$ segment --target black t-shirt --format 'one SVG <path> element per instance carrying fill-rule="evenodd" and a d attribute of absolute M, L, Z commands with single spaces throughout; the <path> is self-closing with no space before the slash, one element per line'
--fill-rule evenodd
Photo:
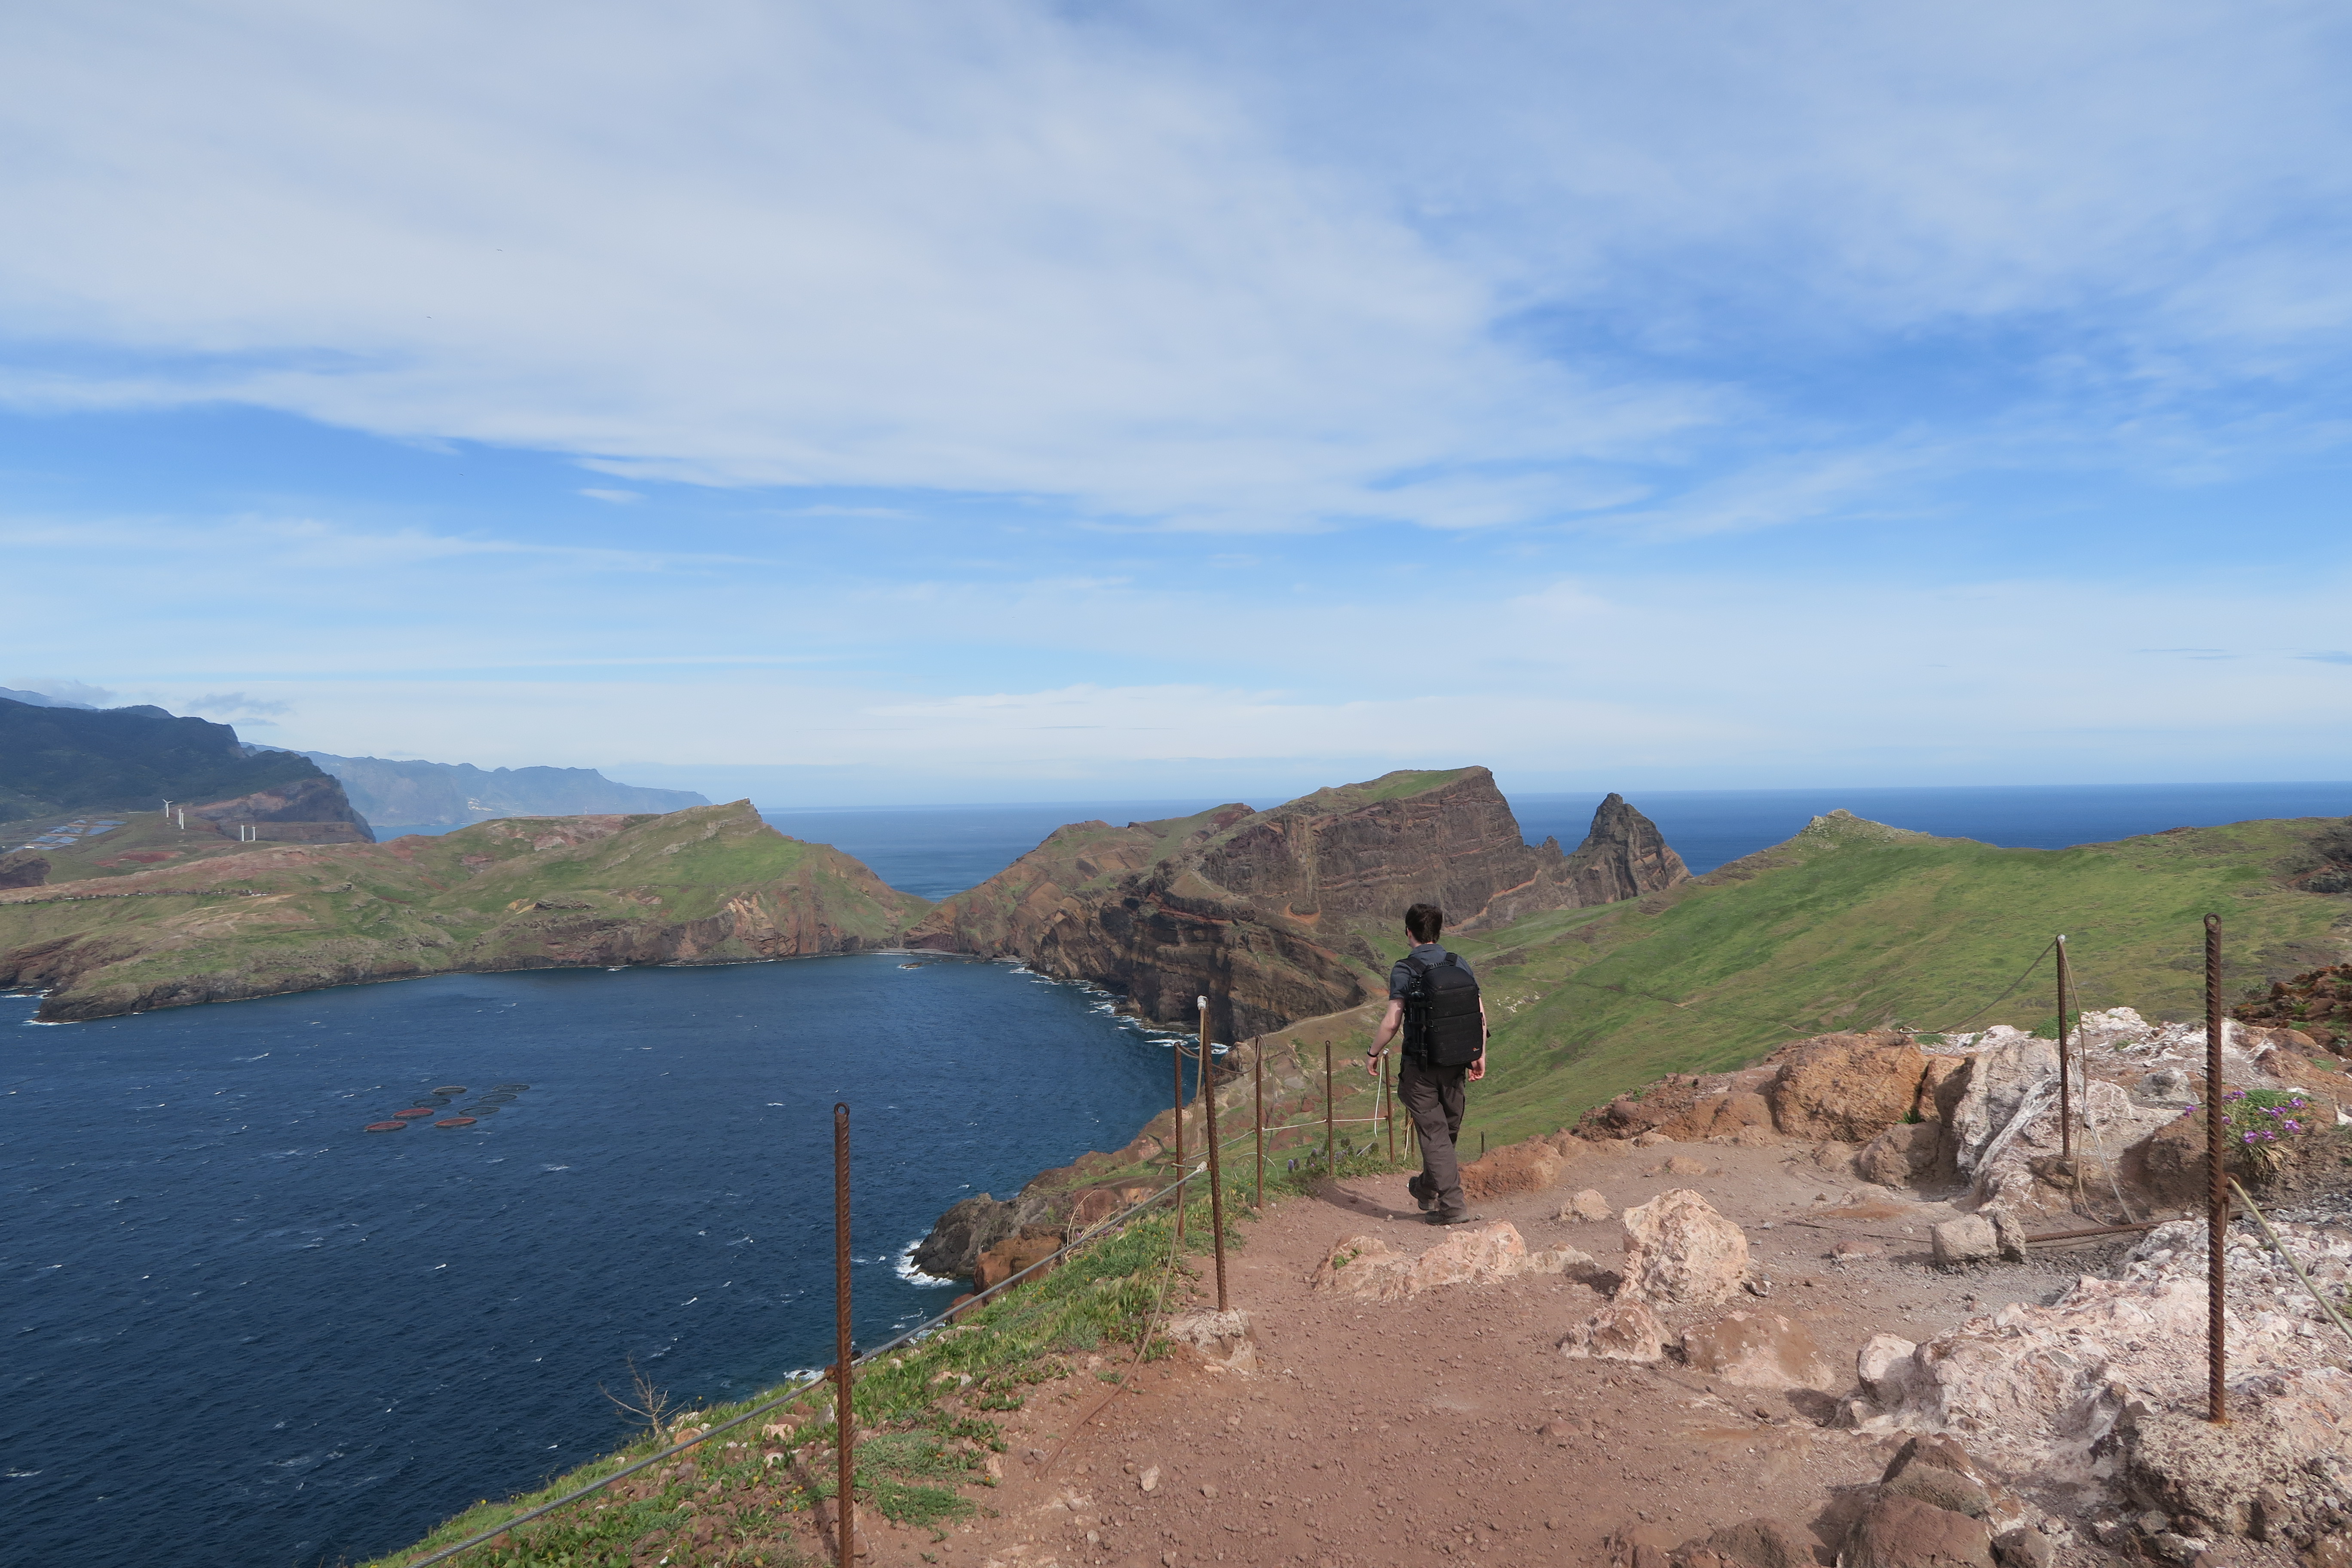
<path fill-rule="evenodd" d="M 1391 1000 L 1399 1000 L 1403 997 L 1412 980 L 1412 973 L 1401 960 L 1391 968 L 1389 994 Z M 1432 966 L 1444 963 L 1447 956 L 1447 951 L 1440 942 L 1416 944 L 1408 955 Z M 1470 973 L 1468 963 L 1456 958 L 1456 964 L 1465 974 Z"/>

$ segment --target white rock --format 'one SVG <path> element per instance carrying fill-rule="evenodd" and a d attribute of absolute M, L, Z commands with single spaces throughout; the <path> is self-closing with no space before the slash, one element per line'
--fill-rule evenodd
<path fill-rule="evenodd" d="M 1643 1363 L 1659 1362 L 1664 1356 L 1664 1329 L 1654 1312 L 1639 1300 L 1619 1298 L 1570 1331 L 1558 1346 L 1568 1359 L 1604 1359 Z"/>
<path fill-rule="evenodd" d="M 1917 1348 L 1914 1342 L 1888 1333 L 1874 1334 L 1857 1354 L 1857 1378 L 1864 1386 L 1881 1405 L 1891 1405 L 1900 1401 L 1906 1390 L 1913 1357 Z"/>
<path fill-rule="evenodd" d="M 1440 1287 L 1488 1283 L 1529 1275 L 1579 1272 L 1592 1269 L 1595 1260 L 1577 1249 L 1566 1247 L 1530 1253 L 1517 1228 L 1506 1221 L 1450 1228 L 1444 1240 L 1415 1257 L 1377 1236 L 1359 1235 L 1338 1243 L 1309 1279 L 1312 1289 L 1336 1291 L 1370 1300 L 1401 1300 Z"/>
<path fill-rule="evenodd" d="M 1969 1215 L 1937 1224 L 1931 1227 L 1934 1260 L 1938 1267 L 1949 1268 L 1999 1258 L 2001 1250 L 1999 1235 L 1993 1224 L 1980 1215 Z"/>
<path fill-rule="evenodd" d="M 1694 1306 L 1714 1305 L 1738 1295 L 1748 1268 L 1748 1247 L 1743 1232 L 1693 1190 L 1675 1189 L 1622 1213 L 1627 1241 L 1620 1295 Z"/>

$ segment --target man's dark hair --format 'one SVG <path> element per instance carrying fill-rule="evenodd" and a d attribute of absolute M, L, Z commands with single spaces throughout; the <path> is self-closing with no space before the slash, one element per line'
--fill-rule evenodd
<path fill-rule="evenodd" d="M 1410 933 L 1418 943 L 1436 942 L 1442 931 L 1444 923 L 1443 912 L 1436 905 L 1426 903 L 1416 903 L 1409 908 L 1403 919 Z"/>

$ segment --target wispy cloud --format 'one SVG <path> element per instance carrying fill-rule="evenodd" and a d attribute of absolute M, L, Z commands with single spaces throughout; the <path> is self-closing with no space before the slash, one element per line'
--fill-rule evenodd
<path fill-rule="evenodd" d="M 1337 31 L 1240 5 L 1084 12 L 1009 0 L 939 12 L 911 3 L 666 13 L 584 5 L 552 57 L 531 16 L 431 1 L 381 20 L 263 0 L 124 29 L 81 7 L 26 20 L 0 67 L 0 120 L 41 153 L 0 177 L 17 241 L 0 263 L 0 310 L 47 348 L 17 354 L 0 395 L 26 408 L 245 401 L 409 440 L 466 439 L 569 453 L 617 478 L 718 485 L 877 485 L 1062 496 L 1105 522 L 1279 533 L 1327 520 L 1399 519 L 1454 530 L 1566 519 L 1650 500 L 1640 519 L 1685 534 L 1876 511 L 1915 475 L 1885 445 L 1937 342 L 2000 332 L 2021 383 L 1944 429 L 1948 447 L 2000 438 L 1999 407 L 2060 379 L 2128 397 L 2135 418 L 2256 383 L 2295 411 L 2239 438 L 2293 442 L 2352 340 L 2352 291 L 2336 283 L 2349 219 L 2341 13 L 2290 3 L 2251 27 L 2204 6 L 2095 5 L 2055 20 L 2023 7 L 1745 12 L 1370 6 Z M 1838 428 L 1811 427 L 1824 385 L 1853 379 L 1839 401 Z"/>

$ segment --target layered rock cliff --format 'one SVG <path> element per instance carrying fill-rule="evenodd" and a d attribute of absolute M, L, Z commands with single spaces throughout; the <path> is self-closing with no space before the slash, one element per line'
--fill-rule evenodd
<path fill-rule="evenodd" d="M 1597 813 L 1593 834 L 1571 855 L 1552 840 L 1530 847 L 1488 770 L 1394 773 L 1374 781 L 1317 792 L 1265 812 L 1234 804 L 1191 817 L 1114 826 L 1099 821 L 1067 826 L 1000 875 L 941 905 L 908 933 L 909 945 L 992 956 L 1016 955 L 1043 973 L 1097 984 L 1122 994 L 1141 1016 L 1189 1023 L 1197 994 L 1212 997 L 1213 1031 L 1233 1039 L 1357 1005 L 1384 992 L 1387 960 L 1403 909 L 1419 900 L 1439 904 L 1454 931 L 1486 928 L 1543 910 L 1581 907 L 1654 891 L 1686 879 L 1689 873 L 1650 823 L 1615 795 Z"/>

